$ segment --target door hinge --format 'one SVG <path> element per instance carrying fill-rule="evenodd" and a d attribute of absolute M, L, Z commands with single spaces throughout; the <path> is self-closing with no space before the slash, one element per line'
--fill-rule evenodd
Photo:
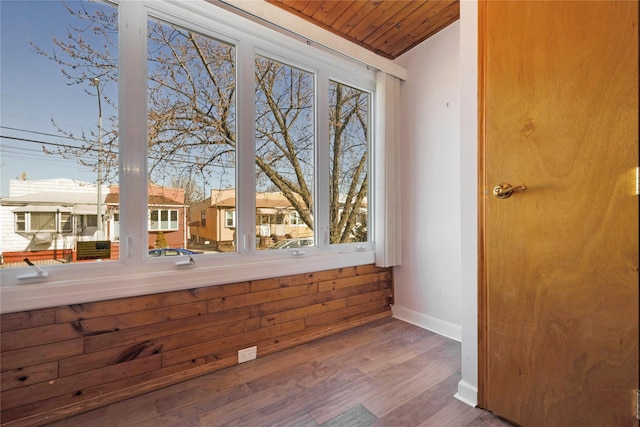
<path fill-rule="evenodd" d="M 639 421 L 640 419 L 640 390 L 637 390 L 636 393 L 636 417 Z"/>

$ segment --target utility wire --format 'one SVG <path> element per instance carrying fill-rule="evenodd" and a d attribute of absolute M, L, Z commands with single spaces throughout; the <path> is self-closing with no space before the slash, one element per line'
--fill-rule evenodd
<path fill-rule="evenodd" d="M 80 149 L 97 153 L 99 150 L 95 148 L 82 148 L 74 145 L 58 143 L 47 141 L 4 135 L 0 135 L 0 139 L 5 139 L 38 144 L 57 147 L 65 149 Z M 190 160 L 189 161 L 187 156 L 176 153 L 172 162 L 180 163 L 186 165 L 195 166 L 199 166 L 200 163 Z M 15 149 L 21 149 L 39 153 L 39 150 L 34 150 L 18 147 L 9 147 L 0 145 L 0 150 Z M 209 165 L 210 168 L 224 168 L 229 166 L 215 165 Z M 150 156 L 150 159 L 160 160 L 162 158 Z M 75 139 L 79 141 L 92 142 L 87 140 Z M 25 132 L 40 133 L 33 131 L 23 131 Z M 47 136 L 51 134 L 43 134 Z M 114 154 L 118 154 L 117 152 L 113 152 Z M 66 137 L 72 139 L 72 138 Z"/>

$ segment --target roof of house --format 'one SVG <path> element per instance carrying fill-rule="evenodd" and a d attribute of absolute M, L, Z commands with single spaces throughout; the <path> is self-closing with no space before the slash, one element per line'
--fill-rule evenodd
<path fill-rule="evenodd" d="M 81 204 L 97 204 L 96 193 L 80 193 L 58 192 L 40 192 L 42 193 L 37 193 L 14 197 L 4 198 L 0 199 L 0 204 L 5 205 L 44 204 L 42 205 L 51 204 L 66 206 L 71 206 Z"/>
<path fill-rule="evenodd" d="M 261 197 L 256 197 L 256 209 L 272 209 L 279 210 L 292 209 L 293 207 L 291 203 L 287 199 L 283 197 L 275 198 L 271 197 L 267 198 Z M 236 198 L 225 198 L 212 205 L 213 207 L 222 208 L 235 208 L 236 204 Z"/>
<path fill-rule="evenodd" d="M 161 195 L 148 195 L 148 206 L 186 206 L 178 201 L 177 201 Z M 113 193 L 107 195 L 105 203 L 112 205 L 119 205 L 119 193 Z"/>

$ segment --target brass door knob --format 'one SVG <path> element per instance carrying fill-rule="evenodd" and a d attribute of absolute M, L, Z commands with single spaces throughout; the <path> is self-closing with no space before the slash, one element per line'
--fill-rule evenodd
<path fill-rule="evenodd" d="M 509 184 L 505 183 L 501 183 L 494 187 L 493 192 L 494 196 L 500 199 L 505 199 L 511 196 L 514 191 L 524 191 L 527 189 L 526 185 L 516 186 L 518 187 L 513 187 Z"/>

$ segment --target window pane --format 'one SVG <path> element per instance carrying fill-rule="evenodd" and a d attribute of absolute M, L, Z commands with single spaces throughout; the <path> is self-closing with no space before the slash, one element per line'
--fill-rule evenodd
<path fill-rule="evenodd" d="M 161 211 L 160 229 L 164 230 L 168 230 L 169 228 L 169 221 L 168 223 L 169 212 L 167 211 Z"/>
<path fill-rule="evenodd" d="M 234 228 L 235 226 L 235 211 L 226 210 L 226 226 L 229 228 Z"/>
<path fill-rule="evenodd" d="M 55 231 L 55 212 L 30 212 L 30 230 L 34 232 L 51 231 Z"/>
<path fill-rule="evenodd" d="M 87 241 L 115 240 L 110 212 L 119 202 L 111 197 L 110 188 L 118 183 L 118 60 L 118 8 L 110 2 L 66 1 L 3 1 L 0 17 L 1 117 L 0 172 L 2 176 L 0 190 L 2 223 L 16 225 L 2 228 L 0 251 L 7 266 L 25 266 L 24 256 L 45 261 L 55 259 L 63 263 L 77 259 L 82 246 L 77 243 Z M 86 221 L 86 215 L 93 215 L 93 226 Z M 37 235 L 40 230 L 52 231 L 47 236 Z M 23 211 L 13 221 L 15 209 Z"/>
<path fill-rule="evenodd" d="M 64 233 L 70 233 L 72 230 L 72 222 L 70 213 L 69 213 L 64 212 L 60 213 L 60 231 Z"/>
<path fill-rule="evenodd" d="M 236 167 L 236 152 L 235 47 L 209 37 L 151 18 L 148 23 L 148 144 L 149 204 L 160 205 L 165 204 L 159 226 L 169 247 L 208 249 L 212 251 L 235 251 L 235 233 L 222 226 L 224 211 L 229 206 L 235 209 Z M 149 233 L 149 246 L 155 245 L 156 233 Z M 151 223 L 150 230 L 158 230 Z"/>
<path fill-rule="evenodd" d="M 259 239 L 258 249 L 263 249 L 273 245 L 275 240 L 294 239 L 313 236 L 314 225 L 313 217 L 315 150 L 314 117 L 315 94 L 313 74 L 258 55 L 255 60 L 256 70 L 256 205 L 256 232 Z M 299 215 L 301 225 L 294 227 L 287 220 L 293 210 Z"/>
<path fill-rule="evenodd" d="M 15 220 L 15 231 L 18 232 L 22 232 L 26 231 L 26 213 L 22 212 L 18 213 L 16 213 Z"/>
<path fill-rule="evenodd" d="M 154 210 L 150 212 L 149 230 L 159 230 L 160 228 L 159 220 L 158 215 L 159 217 L 159 212 L 155 210 Z"/>
<path fill-rule="evenodd" d="M 178 211 L 173 210 L 171 211 L 170 212 L 170 221 L 169 228 L 173 230 L 177 230 L 178 228 Z"/>
<path fill-rule="evenodd" d="M 90 228 L 94 228 L 97 227 L 97 215 L 87 215 L 82 218 L 86 227 Z"/>
<path fill-rule="evenodd" d="M 354 242 L 368 242 L 367 222 L 367 203 L 368 173 L 367 160 L 370 117 L 369 107 L 370 97 L 367 92 L 335 82 L 330 82 L 329 105 L 330 135 L 330 186 L 329 190 L 330 240 L 331 244 Z"/>

